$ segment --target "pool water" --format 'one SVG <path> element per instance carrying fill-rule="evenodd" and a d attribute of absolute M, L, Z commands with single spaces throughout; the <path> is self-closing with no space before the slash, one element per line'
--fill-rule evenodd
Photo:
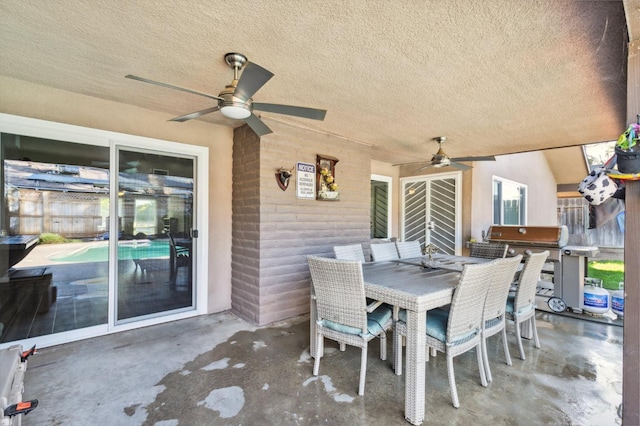
<path fill-rule="evenodd" d="M 127 240 L 118 242 L 119 249 L 118 256 L 118 260 L 160 258 L 169 258 L 170 252 L 169 240 Z M 89 242 L 83 247 L 58 253 L 50 257 L 51 260 L 61 262 L 104 262 L 108 261 L 109 250 L 108 241 Z"/>

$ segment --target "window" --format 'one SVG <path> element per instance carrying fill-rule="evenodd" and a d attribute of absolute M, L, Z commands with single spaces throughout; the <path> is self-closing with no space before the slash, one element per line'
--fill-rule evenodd
<path fill-rule="evenodd" d="M 527 189 L 526 185 L 500 178 L 494 176 L 493 181 L 493 225 L 526 225 L 526 207 Z"/>
<path fill-rule="evenodd" d="M 156 204 L 156 200 L 152 199 L 135 199 L 134 201 L 135 205 L 133 231 L 134 235 L 141 233 L 148 235 L 155 235 L 157 230 L 156 223 L 157 211 Z"/>
<path fill-rule="evenodd" d="M 583 145 L 583 151 L 590 171 L 594 168 L 599 166 L 603 166 L 614 154 L 615 146 L 617 141 L 610 141 L 608 142 L 599 143 L 593 144 Z"/>

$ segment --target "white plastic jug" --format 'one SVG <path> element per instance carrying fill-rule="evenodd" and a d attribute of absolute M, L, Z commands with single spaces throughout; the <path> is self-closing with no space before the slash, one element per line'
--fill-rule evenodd
<path fill-rule="evenodd" d="M 611 296 L 609 292 L 601 287 L 603 282 L 597 284 L 592 281 L 592 282 L 584 286 L 583 309 L 588 312 L 596 314 L 603 314 L 609 311 L 611 306 Z"/>
<path fill-rule="evenodd" d="M 624 282 L 619 282 L 619 289 L 611 292 L 611 309 L 614 313 L 620 317 L 623 317 L 624 311 Z"/>

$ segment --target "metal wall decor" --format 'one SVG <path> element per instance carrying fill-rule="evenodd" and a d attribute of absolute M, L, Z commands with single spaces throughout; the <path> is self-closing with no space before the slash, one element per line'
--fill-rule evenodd
<path fill-rule="evenodd" d="M 290 179 L 293 174 L 293 169 L 288 169 L 281 167 L 275 174 L 276 181 L 279 187 L 282 191 L 286 191 L 289 185 Z"/>

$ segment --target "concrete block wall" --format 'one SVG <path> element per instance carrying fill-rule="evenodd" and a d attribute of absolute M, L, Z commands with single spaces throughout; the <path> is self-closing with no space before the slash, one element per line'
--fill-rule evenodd
<path fill-rule="evenodd" d="M 367 251 L 370 232 L 370 184 L 371 164 L 369 147 L 334 137 L 270 121 L 268 125 L 275 132 L 260 139 L 246 126 L 236 129 L 234 135 L 232 279 L 232 309 L 240 316 L 257 324 L 266 324 L 309 312 L 309 274 L 306 255 L 333 256 L 333 245 L 363 243 Z M 341 201 L 327 201 L 298 199 L 296 195 L 296 174 L 292 176 L 288 189 L 283 192 L 276 183 L 275 174 L 280 167 L 294 168 L 297 162 L 315 164 L 317 154 L 339 158 L 335 175 L 339 188 Z"/>
<path fill-rule="evenodd" d="M 259 227 L 260 217 L 260 138 L 245 125 L 234 130 L 232 193 L 232 207 L 231 300 L 232 308 L 239 316 L 258 324 L 260 260 L 259 255 L 260 231 Z"/>

